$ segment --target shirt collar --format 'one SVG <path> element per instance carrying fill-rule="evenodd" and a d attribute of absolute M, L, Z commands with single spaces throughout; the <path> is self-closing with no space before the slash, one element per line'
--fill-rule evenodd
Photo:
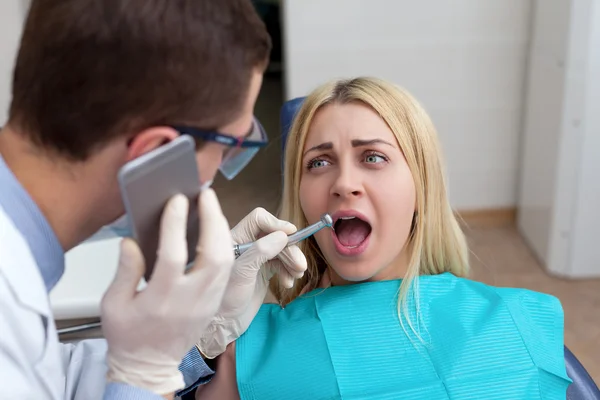
<path fill-rule="evenodd" d="M 50 225 L 37 205 L 19 182 L 0 155 L 0 186 L 2 190 L 0 196 L 0 204 L 28 244 L 41 274 L 48 293 L 54 287 L 64 273 L 64 251 Z"/>

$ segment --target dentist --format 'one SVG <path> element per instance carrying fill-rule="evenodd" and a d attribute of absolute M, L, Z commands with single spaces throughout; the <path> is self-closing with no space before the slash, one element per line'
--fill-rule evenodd
<path fill-rule="evenodd" d="M 306 260 L 297 247 L 285 248 L 287 236 L 297 228 L 258 208 L 230 231 L 213 190 L 203 190 L 198 206 L 177 195 L 168 203 L 163 214 L 157 260 L 153 277 L 142 292 L 135 292 L 145 265 L 135 241 L 123 239 L 117 273 L 102 301 L 102 321 L 105 340 L 84 340 L 75 345 L 60 344 L 47 296 L 64 273 L 64 253 L 124 214 L 117 182 L 117 172 L 126 163 L 185 133 L 197 140 L 197 163 L 204 185 L 220 171 L 231 180 L 267 141 L 265 133 L 252 114 L 271 47 L 269 36 L 249 0 L 32 0 L 15 64 L 8 122 L 0 132 L 0 371 L 0 398 L 43 399 L 169 399 L 207 381 L 214 372 L 207 365 L 247 328 L 265 297 L 268 281 L 275 273 L 287 287 L 305 272 Z M 189 207 L 198 207 L 202 233 L 194 266 L 186 273 L 185 221 Z M 234 261 L 231 244 L 259 239 L 256 245 Z"/>

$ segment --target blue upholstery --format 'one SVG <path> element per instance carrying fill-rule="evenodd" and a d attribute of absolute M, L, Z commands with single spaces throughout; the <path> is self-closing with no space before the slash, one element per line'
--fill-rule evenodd
<path fill-rule="evenodd" d="M 281 138 L 282 148 L 282 170 L 283 172 L 283 167 L 285 151 L 286 144 L 289 131 L 294 118 L 301 105 L 305 98 L 306 97 L 299 97 L 288 101 L 283 104 L 280 115 Z"/>
<path fill-rule="evenodd" d="M 600 400 L 600 391 L 592 379 L 583 366 L 565 345 L 565 358 L 567 373 L 573 382 L 569 387 L 567 391 L 567 400 Z"/>
<path fill-rule="evenodd" d="M 567 373 L 574 383 L 569 386 L 567 393 L 567 400 L 600 400 L 600 391 L 581 363 L 577 359 L 566 346 L 564 348 Z M 288 101 L 283 104 L 280 115 L 282 146 L 283 155 L 284 153 L 288 134 L 293 120 L 305 97 L 299 97 Z"/>

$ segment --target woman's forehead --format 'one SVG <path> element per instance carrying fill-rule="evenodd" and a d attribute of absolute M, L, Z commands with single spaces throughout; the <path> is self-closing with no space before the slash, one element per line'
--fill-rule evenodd
<path fill-rule="evenodd" d="M 305 147 L 320 144 L 316 142 L 332 142 L 332 143 L 356 140 L 371 140 L 378 139 L 393 143 L 397 142 L 396 137 L 385 122 L 373 109 L 366 105 L 359 103 L 350 103 L 346 104 L 333 104 L 327 105 L 318 110 L 313 119 L 309 128 L 305 143 Z"/>

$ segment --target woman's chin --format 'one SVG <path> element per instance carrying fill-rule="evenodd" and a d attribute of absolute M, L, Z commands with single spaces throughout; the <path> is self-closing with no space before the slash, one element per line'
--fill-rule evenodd
<path fill-rule="evenodd" d="M 338 265 L 334 268 L 332 267 L 333 271 L 332 272 L 331 280 L 334 285 L 340 285 L 346 283 L 358 283 L 373 280 L 373 279 L 377 272 L 367 268 L 363 268 L 355 263 L 347 265 Z"/>
<path fill-rule="evenodd" d="M 406 268 L 401 268 L 397 262 L 386 262 L 382 260 L 357 261 L 357 260 L 352 261 L 330 258 L 328 263 L 330 267 L 330 274 L 331 282 L 334 286 L 355 283 L 380 281 L 396 279 L 402 278 L 406 272 Z"/>

